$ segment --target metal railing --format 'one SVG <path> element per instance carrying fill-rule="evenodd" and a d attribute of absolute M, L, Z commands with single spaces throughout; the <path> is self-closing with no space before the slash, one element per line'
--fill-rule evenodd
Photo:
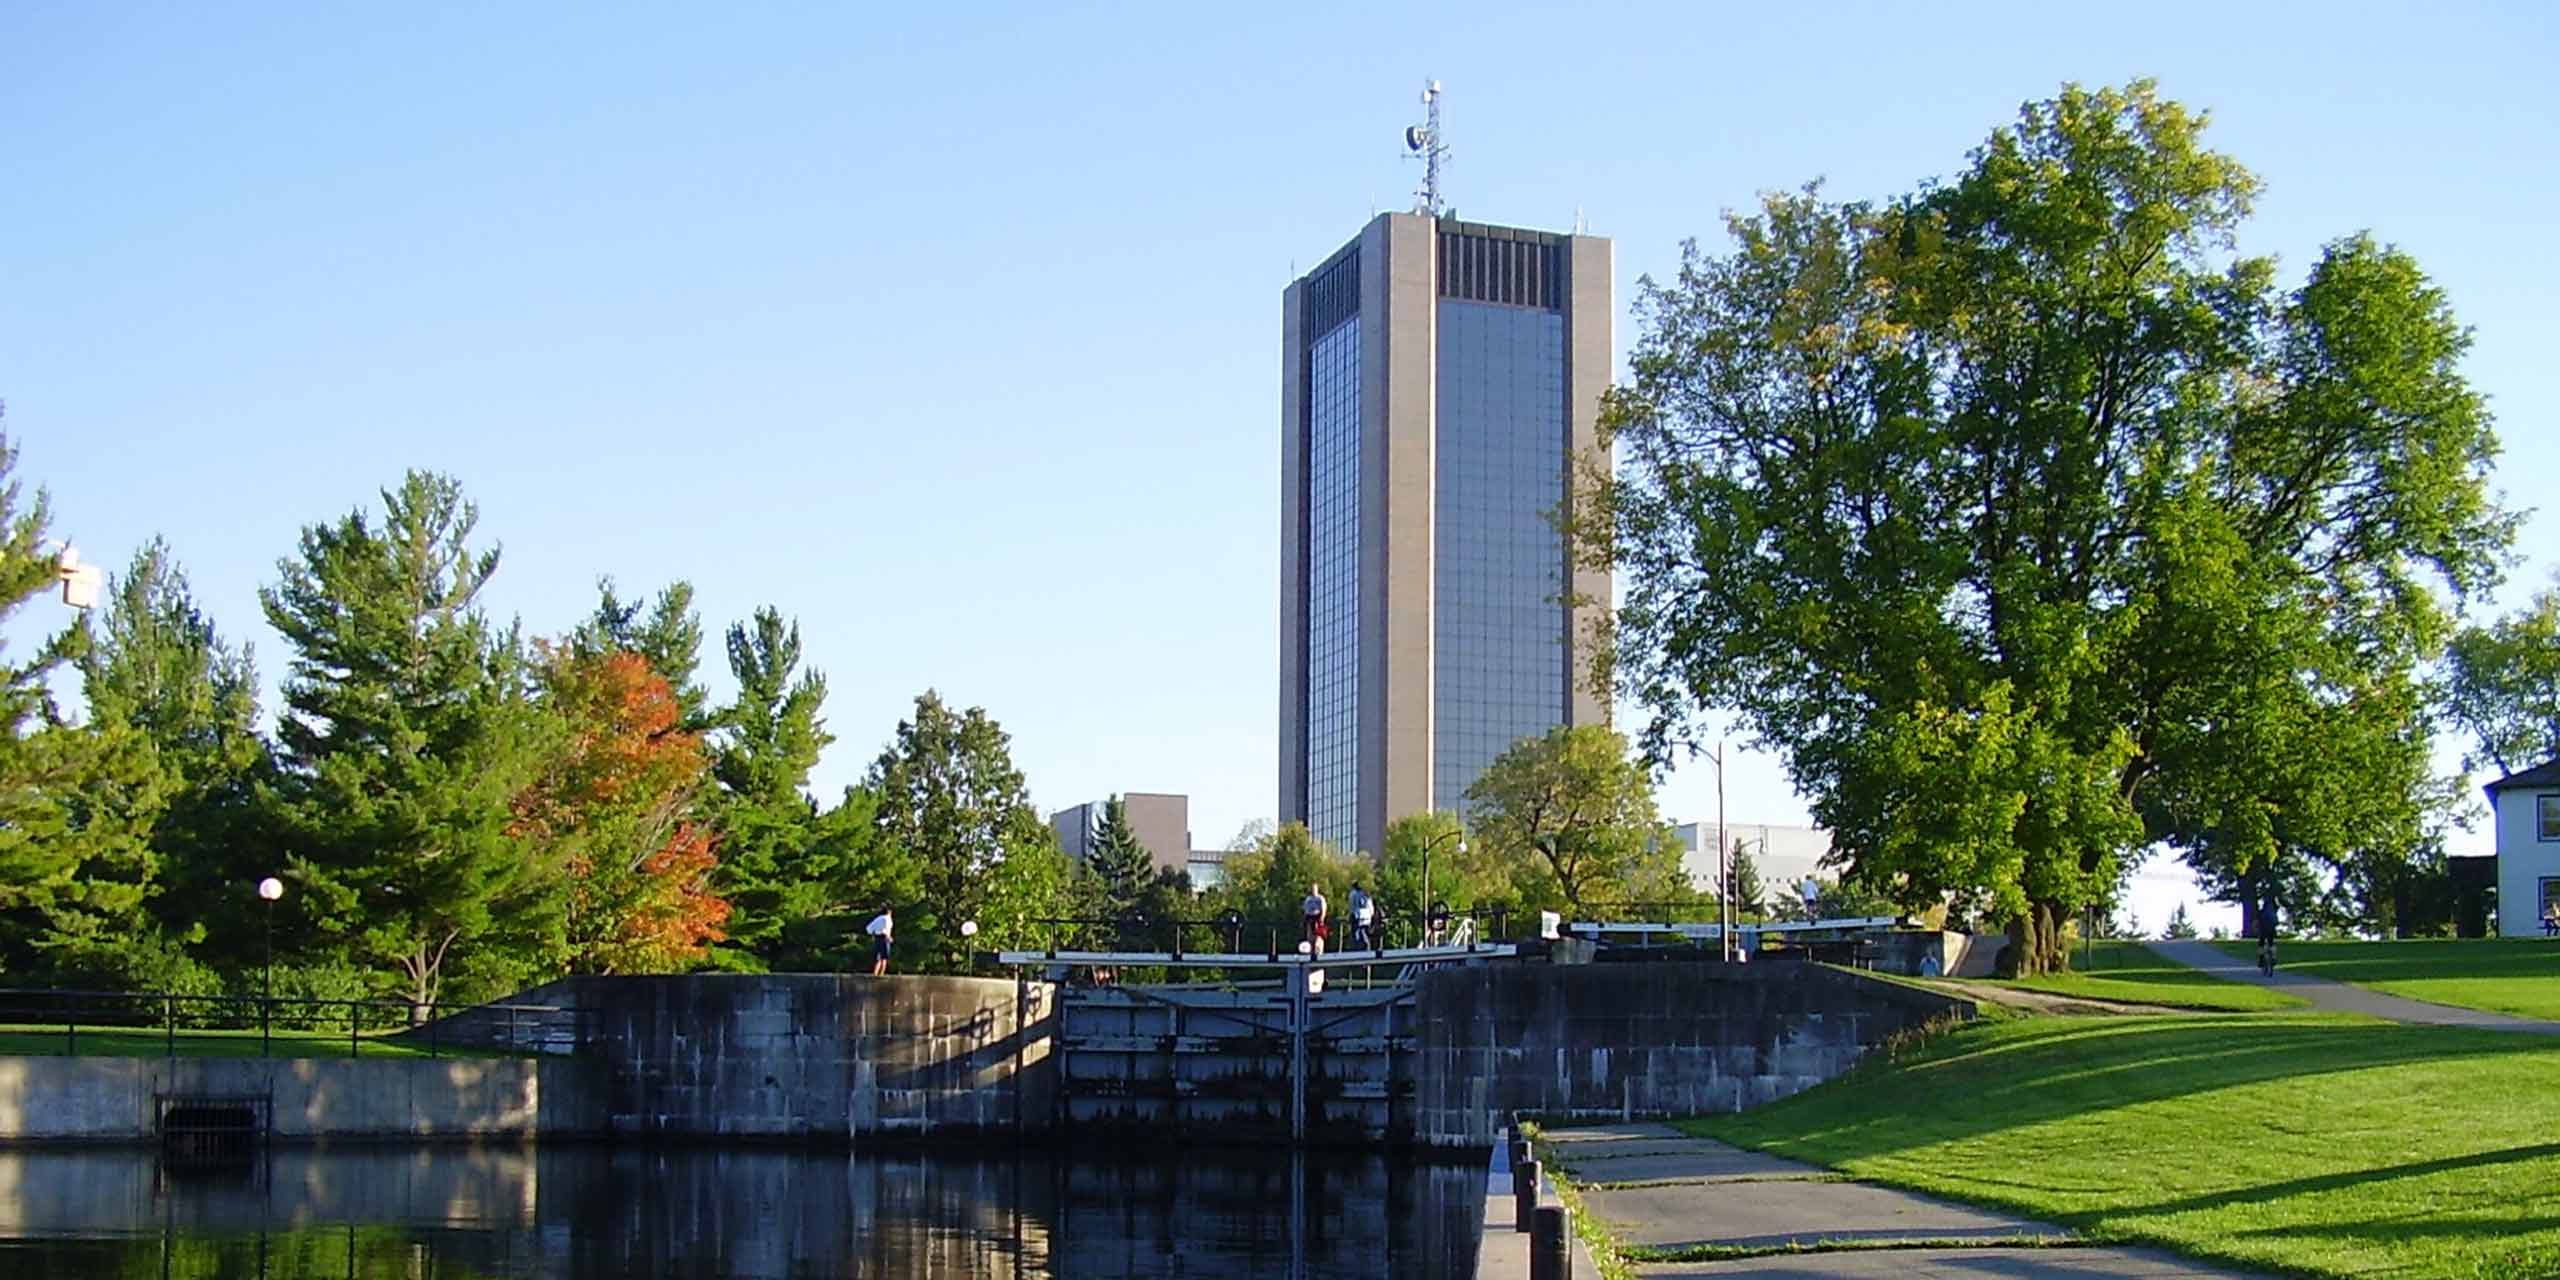
<path fill-rule="evenodd" d="M 258 1057 L 274 1057 L 279 1030 L 289 1034 L 285 1045 L 331 1043 L 342 1024 L 349 1057 L 361 1057 L 367 1040 L 441 1057 L 449 1049 L 489 1048 L 488 1038 L 447 1041 L 446 1020 L 463 1014 L 482 1013 L 507 1023 L 501 1046 L 521 1050 L 524 1026 L 546 1027 L 565 1015 L 570 1022 L 572 1045 L 585 1043 L 592 1010 L 565 1006 L 430 1003 L 410 1001 L 181 994 L 177 993 L 0 988 L 0 1032 L 45 1037 L 60 1034 L 65 1054 L 79 1055 L 82 1036 L 159 1035 L 165 1054 L 177 1057 L 182 1041 L 208 1042 L 206 1034 L 258 1032 Z M 329 1042 L 290 1034 L 313 1030 L 330 1031 Z"/>
<path fill-rule="evenodd" d="M 1175 960 L 1203 954 L 1251 955 L 1260 952 L 1268 962 L 1296 953 L 1307 939 L 1304 918 L 1254 919 L 1230 912 L 1210 918 L 1156 917 L 1140 914 L 1118 919 L 1079 917 L 1034 918 L 1024 922 L 1039 934 L 1039 946 L 1052 956 L 1062 951 L 1107 951 L 1134 954 L 1164 954 Z M 1355 946 L 1351 928 L 1336 915 L 1328 917 L 1327 957 L 1347 957 L 1380 953 L 1402 946 L 1475 946 L 1509 937 L 1509 909 L 1487 911 L 1438 911 L 1426 922 L 1419 912 L 1382 913 L 1365 946 Z"/>

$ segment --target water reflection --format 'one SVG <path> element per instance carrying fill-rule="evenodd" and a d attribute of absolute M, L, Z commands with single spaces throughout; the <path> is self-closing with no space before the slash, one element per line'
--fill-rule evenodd
<path fill-rule="evenodd" d="M 854 1156 L 787 1152 L 549 1148 L 533 1150 L 275 1151 L 234 1167 L 189 1172 L 165 1167 L 154 1152 L 0 1151 L 0 1280 L 130 1278 L 492 1280 L 623 1277 L 1163 1277 L 1470 1276 L 1484 1185 L 1480 1168 L 1372 1159 L 1196 1152 L 1139 1162 L 1050 1155 Z"/>

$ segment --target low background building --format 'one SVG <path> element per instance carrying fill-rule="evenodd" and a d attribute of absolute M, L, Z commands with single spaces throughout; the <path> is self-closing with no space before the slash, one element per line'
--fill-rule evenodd
<path fill-rule="evenodd" d="M 1796 902 L 1798 885 L 1809 878 L 1831 879 L 1835 873 L 1823 869 L 1820 862 L 1831 850 L 1831 834 L 1825 829 L 1803 826 L 1728 822 L 1723 826 L 1728 846 L 1752 858 L 1769 904 Z M 1719 870 L 1716 846 L 1717 824 L 1711 821 L 1679 824 L 1674 831 L 1683 851 L 1683 867 L 1694 885 L 1712 891 L 1717 887 Z"/>
<path fill-rule="evenodd" d="M 1188 872 L 1195 890 L 1211 888 L 1223 879 L 1224 851 L 1194 849 L 1188 822 L 1188 797 L 1182 794 L 1127 792 L 1120 795 L 1130 829 L 1157 869 Z M 1055 812 L 1048 818 L 1063 851 L 1080 860 L 1088 855 L 1106 810 L 1107 800 L 1095 800 Z"/>

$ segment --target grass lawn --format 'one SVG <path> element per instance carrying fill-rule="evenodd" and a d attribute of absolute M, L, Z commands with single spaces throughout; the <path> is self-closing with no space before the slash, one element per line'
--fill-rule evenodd
<path fill-rule="evenodd" d="M 80 1056 L 159 1057 L 170 1053 L 171 1043 L 163 1031 L 134 1028 L 82 1028 L 77 1031 L 76 1051 Z M 259 1031 L 178 1029 L 173 1043 L 177 1057 L 262 1057 Z M 276 1030 L 268 1056 L 283 1058 L 345 1058 L 351 1056 L 349 1040 L 344 1032 Z M 63 1056 L 73 1051 L 61 1026 L 0 1025 L 0 1056 Z M 369 1033 L 360 1038 L 361 1058 L 424 1058 L 430 1056 L 423 1042 L 414 1047 Z M 492 1051 L 441 1046 L 441 1056 L 478 1058 L 520 1056 Z"/>
<path fill-rule="evenodd" d="M 2009 980 L 1965 979 L 1991 986 L 2007 986 L 2064 996 L 2148 1004 L 2209 1011 L 2251 1012 L 2305 1007 L 2305 1001 L 2279 991 L 2227 981 L 2161 958 L 2137 942 L 2103 941 L 2070 949 L 2072 972 Z"/>
<path fill-rule="evenodd" d="M 2242 1265 L 2326 1276 L 2516 1277 L 2560 1275 L 2560 1039 L 2511 1033 L 2392 1025 L 2330 1015 L 2279 1014 L 2017 1019 L 1967 1025 L 1891 1062 L 1873 1058 L 1844 1078 L 1758 1110 L 1679 1122 L 1694 1133 L 1833 1167 L 1855 1176 L 2024 1212 L 2111 1241 L 2157 1244 Z"/>
<path fill-rule="evenodd" d="M 2533 938 L 2447 939 L 2374 942 L 2282 942 L 2278 956 L 2283 970 L 2350 983 L 2414 999 L 2548 1020 L 2560 1020 L 2560 940 Z M 2254 961 L 2254 943 L 2219 943 L 2227 953 Z"/>

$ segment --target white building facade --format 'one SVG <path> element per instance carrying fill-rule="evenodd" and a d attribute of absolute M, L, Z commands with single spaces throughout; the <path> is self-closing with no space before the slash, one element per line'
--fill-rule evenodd
<path fill-rule="evenodd" d="M 2511 937 L 2544 936 L 2548 920 L 2560 920 L 2560 758 L 2488 784 L 2487 793 L 2496 819 L 2498 933 Z"/>

